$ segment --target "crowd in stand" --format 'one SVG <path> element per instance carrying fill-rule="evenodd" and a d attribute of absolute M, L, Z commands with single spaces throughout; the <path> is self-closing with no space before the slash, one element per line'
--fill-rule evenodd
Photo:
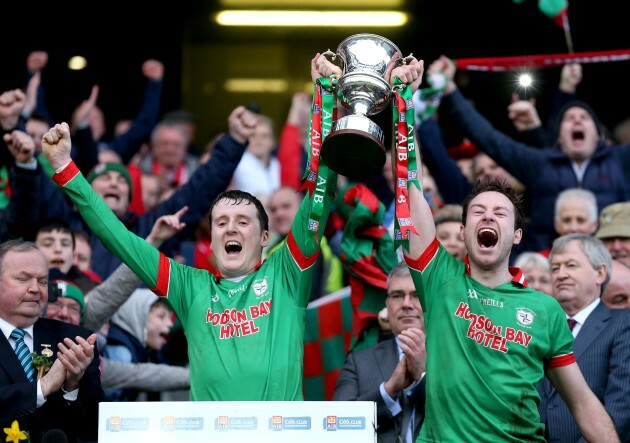
<path fill-rule="evenodd" d="M 288 324 L 273 327 L 298 328 L 301 309 L 314 300 L 350 285 L 353 293 L 364 290 L 359 283 L 378 287 L 380 296 L 368 316 L 360 347 L 371 347 L 395 335 L 409 335 L 408 354 L 416 350 L 415 378 L 404 379 L 400 365 L 390 364 L 397 377 L 378 379 L 373 389 L 350 388 L 346 377 L 334 399 L 381 401 L 385 441 L 413 441 L 421 431 L 425 378 L 424 320 L 402 324 L 387 313 L 408 309 L 422 318 L 427 307 L 409 301 L 404 289 L 389 301 L 392 277 L 414 288 L 407 271 L 388 275 L 403 258 L 403 250 L 394 251 L 395 187 L 390 153 L 379 176 L 361 182 L 349 177 L 329 178 L 319 235 L 310 238 L 306 221 L 314 209 L 302 182 L 307 163 L 312 96 L 303 92 L 294 93 L 286 121 L 278 122 L 240 106 L 226 112 L 225 131 L 199 149 L 194 133 L 202 118 L 181 110 L 160 113 L 165 66 L 159 60 L 147 60 L 141 67 L 146 80 L 144 100 L 134 120 L 115 122 L 114 137 L 105 139 L 107 118 L 98 107 L 99 86 L 75 108 L 67 127 L 48 113 L 41 78 L 46 73 L 48 54 L 38 51 L 27 56 L 27 83 L 0 93 L 0 242 L 29 241 L 42 252 L 49 270 L 47 305 L 40 316 L 84 328 L 83 339 L 67 347 L 84 346 L 83 354 L 59 358 L 89 374 L 92 361 L 98 361 L 102 391 L 93 394 L 97 401 L 182 400 L 281 399 L 301 399 L 299 375 L 268 364 L 280 373 L 264 378 L 269 387 L 244 382 L 232 397 L 208 386 L 221 376 L 226 386 L 249 373 L 243 355 L 270 351 L 259 342 L 260 349 L 235 345 L 228 352 L 200 345 L 204 338 L 198 331 L 190 332 L 190 316 L 204 315 L 192 287 L 208 298 L 219 297 L 219 284 L 229 284 L 233 295 L 250 283 L 258 296 L 272 286 L 275 309 L 281 310 Z M 548 123 L 544 126 L 533 101 L 516 98 L 505 109 L 516 130 L 512 136 L 499 131 L 463 96 L 455 81 L 456 65 L 444 55 L 426 68 L 425 77 L 442 86 L 431 98 L 435 112 L 416 112 L 416 135 L 422 158 L 422 191 L 433 216 L 437 241 L 458 261 L 469 263 L 461 220 L 467 216 L 466 197 L 480 182 L 505 182 L 524 200 L 523 239 L 511 249 L 510 266 L 520 268 L 530 287 L 557 299 L 568 317 L 580 325 L 571 331 L 583 356 L 575 355 L 587 382 L 612 419 L 621 441 L 630 441 L 630 150 L 621 127 L 612 131 L 578 95 L 583 73 L 579 64 L 564 65 Z M 250 217 L 268 225 L 267 237 L 262 233 L 260 257 L 250 256 L 251 269 L 230 265 L 235 253 L 245 252 L 247 239 L 225 240 L 225 251 L 216 252 L 218 222 L 224 217 L 227 224 Z M 546 383 L 539 386 L 542 421 L 547 425 L 546 438 L 579 437 L 582 430 L 568 418 L 557 419 L 552 410 L 558 404 Z M 34 409 L 35 403 L 23 409 L 5 405 L 24 400 L 0 393 L 0 424 L 7 424 Z M 213 352 L 234 361 L 234 370 L 202 375 L 201 364 Z M 464 136 L 461 146 L 446 147 L 439 117 L 445 115 Z M 277 358 L 302 358 L 297 335 L 293 341 L 283 337 Z M 223 312 L 208 313 L 208 322 L 220 322 L 222 334 L 251 334 L 251 328 L 229 329 L 221 320 Z M 60 399 L 72 395 L 67 374 L 54 383 Z M 266 280 L 288 268 L 282 289 L 293 294 L 277 295 L 281 289 Z M 314 59 L 313 80 L 327 76 L 331 67 Z M 595 320 L 616 328 L 604 346 Z M 7 307 L 0 309 L 0 321 L 7 343 L 16 346 L 9 338 Z M 365 247 L 377 269 L 371 281 L 360 248 Z M 69 141 L 71 164 L 58 161 L 57 150 Z M 77 429 L 75 439 L 94 441 L 96 429 Z M 71 184 L 74 168 L 85 177 L 88 186 Z M 246 202 L 254 215 L 229 212 Z M 417 106 L 428 100 L 420 88 L 413 96 Z M 39 338 L 30 336 L 31 350 L 42 353 Z M 588 350 L 607 346 L 594 363 Z M 45 402 L 47 392 L 35 391 L 38 409 Z M 285 393 L 277 391 L 278 378 L 288 380 Z M 408 389 L 413 402 L 395 400 Z M 358 222 L 356 218 L 365 207 L 374 207 Z M 244 269 L 252 273 L 252 282 L 241 279 Z M 4 255 L 0 255 L 0 275 L 5 271 Z M 203 278 L 180 264 L 203 271 Z M 401 423 L 392 418 L 400 413 L 406 417 Z M 350 365 L 359 365 L 362 359 L 349 359 Z M 382 245 L 392 254 L 383 259 Z M 412 414 L 401 412 L 409 402 Z M 503 240 L 479 238 L 480 243 Z M 252 242 L 260 234 L 250 231 Z M 413 390 L 422 385 L 421 397 Z"/>

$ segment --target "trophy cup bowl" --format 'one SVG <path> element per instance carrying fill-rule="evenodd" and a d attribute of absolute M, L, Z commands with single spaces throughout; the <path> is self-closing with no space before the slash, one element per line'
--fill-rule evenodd
<path fill-rule="evenodd" d="M 403 60 L 400 50 L 390 40 L 375 34 L 364 33 L 350 36 L 341 42 L 335 54 L 330 51 L 322 53 L 339 59 L 343 73 L 334 88 L 341 104 L 352 113 L 342 117 L 333 123 L 331 130 L 322 145 L 321 156 L 326 165 L 339 174 L 352 178 L 368 178 L 381 171 L 385 161 L 386 150 L 383 131 L 368 116 L 379 113 L 388 106 L 393 95 L 392 88 L 388 81 L 394 68 L 400 65 Z"/>

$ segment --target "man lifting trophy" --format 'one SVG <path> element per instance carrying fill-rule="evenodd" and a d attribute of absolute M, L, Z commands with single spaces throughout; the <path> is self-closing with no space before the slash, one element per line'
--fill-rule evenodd
<path fill-rule="evenodd" d="M 412 56 L 402 57 L 400 50 L 389 39 L 373 34 L 364 33 L 350 36 L 339 45 L 336 53 L 329 51 L 316 55 L 312 62 L 318 70 L 326 64 L 334 66 L 326 57 L 340 60 L 342 68 L 325 69 L 330 77 L 321 76 L 315 79 L 309 134 L 308 159 L 302 187 L 313 198 L 313 206 L 308 219 L 314 233 L 318 229 L 322 211 L 320 194 L 330 178 L 338 173 L 354 180 L 367 179 L 381 172 L 385 161 L 387 148 L 384 144 L 384 132 L 367 116 L 377 114 L 392 103 L 395 144 L 392 160 L 395 183 L 396 215 L 394 229 L 394 246 L 408 247 L 409 233 L 416 232 L 411 219 L 408 202 L 408 186 L 415 186 L 421 190 L 421 180 L 418 174 L 416 160 L 413 95 L 421 83 L 424 65 Z M 337 98 L 352 113 L 337 119 L 336 107 Z"/>

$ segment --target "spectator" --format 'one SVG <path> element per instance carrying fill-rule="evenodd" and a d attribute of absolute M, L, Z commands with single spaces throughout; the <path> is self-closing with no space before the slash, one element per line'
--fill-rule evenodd
<path fill-rule="evenodd" d="M 374 401 L 377 406 L 377 440 L 384 443 L 406 442 L 414 443 L 422 425 L 425 398 L 424 379 L 426 363 L 425 335 L 423 312 L 407 264 L 402 262 L 391 270 L 388 277 L 386 304 L 388 323 L 393 335 L 390 339 L 381 342 L 369 348 L 349 353 L 337 380 L 333 400 L 340 401 Z"/>
<path fill-rule="evenodd" d="M 273 121 L 268 116 L 259 115 L 259 122 L 256 126 L 252 135 L 249 139 L 249 145 L 234 173 L 231 188 L 245 191 L 254 195 L 266 204 L 270 194 L 280 186 L 280 164 L 273 152 L 276 147 L 276 139 Z"/>
<path fill-rule="evenodd" d="M 555 145 L 548 148 L 534 148 L 515 141 L 493 128 L 487 120 L 477 112 L 459 92 L 454 81 L 455 64 L 444 56 L 438 60 L 436 68 L 446 74 L 449 81 L 446 87 L 441 110 L 447 113 L 478 148 L 489 155 L 500 165 L 522 182 L 531 198 L 531 215 L 525 249 L 539 251 L 547 248 L 554 236 L 553 225 L 553 206 L 558 193 L 565 189 L 579 187 L 593 191 L 596 195 L 599 208 L 630 198 L 630 170 L 625 166 L 630 164 L 630 145 L 611 146 L 606 144 L 600 123 L 591 107 L 582 101 L 571 101 L 560 109 L 558 123 L 554 137 Z"/>
<path fill-rule="evenodd" d="M 304 195 L 289 186 L 282 186 L 271 194 L 269 201 L 268 208 L 270 227 L 270 243 L 267 249 L 266 256 L 270 255 L 284 244 L 288 236 Z M 329 245 L 328 239 L 326 235 L 321 237 L 320 247 L 321 253 L 314 264 L 310 301 L 315 300 L 325 295 L 341 289 L 344 285 L 342 264 Z"/>
<path fill-rule="evenodd" d="M 630 310 L 610 309 L 601 302 L 600 298 L 610 279 L 612 258 L 601 241 L 589 235 L 577 233 L 563 236 L 554 241 L 550 257 L 554 298 L 561 304 L 575 340 L 573 352 L 586 382 L 591 390 L 603 405 L 613 422 L 620 440 L 624 442 L 630 440 L 630 367 L 627 363 L 630 359 Z M 574 442 L 584 439 L 590 441 L 609 441 L 602 435 L 589 437 L 590 429 L 585 429 L 574 421 L 565 402 L 566 397 L 551 386 L 548 380 L 544 380 L 539 389 L 541 396 L 541 420 L 546 423 L 549 441 Z"/>
<path fill-rule="evenodd" d="M 151 152 L 143 157 L 140 163 L 140 168 L 143 174 L 158 176 L 161 185 L 160 194 L 175 190 L 187 182 L 199 165 L 199 159 L 188 151 L 190 140 L 188 135 L 179 122 L 164 119 L 154 127 L 151 136 Z"/>
<path fill-rule="evenodd" d="M 450 204 L 444 206 L 436 211 L 433 216 L 436 229 L 436 235 L 438 240 L 450 254 L 459 259 L 463 260 L 466 254 L 466 247 L 463 240 L 463 236 L 461 231 L 462 223 L 462 217 L 463 209 L 461 205 Z"/>
<path fill-rule="evenodd" d="M 582 68 L 580 64 L 572 63 L 563 65 L 561 72 L 558 88 L 553 100 L 551 111 L 548 118 L 547 128 L 543 128 L 535 106 L 537 101 L 533 98 L 526 100 L 521 100 L 517 93 L 513 93 L 512 102 L 508 107 L 508 115 L 518 133 L 519 140 L 530 146 L 542 148 L 553 144 L 556 137 L 556 128 L 558 124 L 558 114 L 565 104 L 577 98 L 576 89 L 582 81 Z"/>
<path fill-rule="evenodd" d="M 549 263 L 546 257 L 539 253 L 526 251 L 519 254 L 514 261 L 514 267 L 521 269 L 521 270 L 529 287 L 548 295 L 552 295 L 551 274 Z"/>
<path fill-rule="evenodd" d="M 597 229 L 598 222 L 597 203 L 595 195 L 592 191 L 579 188 L 570 188 L 559 193 L 555 203 L 554 218 L 554 228 L 558 237 L 572 233 L 581 233 L 593 235 Z M 548 257 L 551 248 L 540 251 L 543 256 Z"/>
<path fill-rule="evenodd" d="M 133 293 L 111 318 L 107 338 L 107 343 L 103 350 L 103 356 L 111 360 L 126 363 L 164 363 L 158 353 L 166 343 L 168 335 L 173 324 L 171 317 L 172 311 L 168 302 L 147 291 L 140 290 Z M 137 389 L 105 390 L 107 401 L 135 401 L 139 393 Z M 152 361 L 152 357 L 158 359 Z"/>
<path fill-rule="evenodd" d="M 50 268 L 57 268 L 63 273 L 69 275 L 84 293 L 88 292 L 101 282 L 90 275 L 86 274 L 73 264 L 74 260 L 75 239 L 73 232 L 67 224 L 60 220 L 50 220 L 42 223 L 36 233 L 35 243 L 46 258 Z"/>
<path fill-rule="evenodd" d="M 571 188 L 560 192 L 556 200 L 554 215 L 554 227 L 558 235 L 561 236 L 571 233 L 582 233 L 592 235 L 597 231 L 597 204 L 595 194 L 591 191 L 585 189 Z"/>
<path fill-rule="evenodd" d="M 603 241 L 610 253 L 613 259 L 618 261 L 630 268 L 630 202 L 622 202 L 604 207 L 600 213 L 599 222 L 599 229 L 596 233 L 595 236 Z"/>
<path fill-rule="evenodd" d="M 81 270 L 82 272 L 91 271 L 92 255 L 92 250 L 89 237 L 84 231 L 77 230 L 73 232 L 75 241 L 72 264 Z"/>
<path fill-rule="evenodd" d="M 186 137 L 189 142 L 187 150 L 188 153 L 198 158 L 201 154 L 201 148 L 196 143 L 198 124 L 196 117 L 191 113 L 183 109 L 177 109 L 165 113 L 161 120 L 166 121 L 176 122 L 182 128 L 186 135 Z"/>
<path fill-rule="evenodd" d="M 32 443 L 40 442 L 43 434 L 50 429 L 61 429 L 66 435 L 69 442 L 86 441 L 96 441 L 98 433 L 98 404 L 103 398 L 99 369 L 99 352 L 94 346 L 96 335 L 81 327 L 41 318 L 48 296 L 48 267 L 44 256 L 33 243 L 16 240 L 11 240 L 0 245 L 0 323 L 2 347 L 0 362 L 0 427 L 7 428 L 18 417 L 21 430 L 28 431 Z M 31 355 L 32 351 L 40 354 L 52 364 L 49 371 L 40 377 L 35 370 Z M 23 355 L 21 362 L 16 353 Z M 43 349 L 49 349 L 49 357 Z"/>
<path fill-rule="evenodd" d="M 81 289 L 68 279 L 60 278 L 53 278 L 49 271 L 49 280 L 53 283 L 53 288 L 57 288 L 59 292 L 54 297 L 49 295 L 44 317 L 61 321 L 78 326 L 81 322 L 81 317 L 85 308 L 85 297 Z M 54 268 L 49 270 L 59 271 Z"/>
<path fill-rule="evenodd" d="M 630 308 L 630 269 L 617 260 L 612 260 L 612 270 L 610 280 L 601 297 L 604 304 L 611 309 L 625 309 Z"/>

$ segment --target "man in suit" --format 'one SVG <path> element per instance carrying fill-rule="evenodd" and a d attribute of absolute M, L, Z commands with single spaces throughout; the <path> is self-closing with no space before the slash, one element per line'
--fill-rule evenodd
<path fill-rule="evenodd" d="M 16 240 L 11 240 L 0 245 L 0 341 L 0 428 L 10 427 L 13 420 L 17 420 L 21 430 L 29 432 L 30 442 L 35 443 L 40 441 L 44 433 L 51 429 L 60 429 L 67 435 L 69 442 L 97 440 L 98 420 L 98 404 L 103 398 L 100 377 L 98 352 L 94 345 L 97 336 L 87 329 L 54 320 L 40 318 L 48 299 L 48 267 L 46 259 L 33 243 Z M 48 358 L 52 365 L 49 371 L 39 379 L 31 357 L 30 352 L 36 352 Z"/>
<path fill-rule="evenodd" d="M 423 312 L 408 267 L 404 261 L 393 268 L 388 277 L 386 305 L 392 337 L 369 348 L 350 353 L 340 373 L 333 397 L 336 401 L 373 401 L 377 403 L 377 433 L 379 443 L 398 442 L 413 443 L 419 433 L 423 418 L 425 396 L 424 381 L 426 358 L 424 323 Z"/>
<path fill-rule="evenodd" d="M 567 316 L 567 321 L 574 337 L 574 356 L 589 387 L 601 402 L 612 419 L 621 442 L 630 441 L 630 349 L 630 309 L 610 309 L 599 299 L 610 279 L 612 264 L 610 253 L 601 241 L 589 235 L 575 233 L 560 237 L 554 241 L 550 256 L 552 275 L 553 295 L 561 304 Z M 544 379 L 539 388 L 541 395 L 541 420 L 546 423 L 549 442 L 575 442 L 584 440 L 568 408 L 556 390 Z"/>

